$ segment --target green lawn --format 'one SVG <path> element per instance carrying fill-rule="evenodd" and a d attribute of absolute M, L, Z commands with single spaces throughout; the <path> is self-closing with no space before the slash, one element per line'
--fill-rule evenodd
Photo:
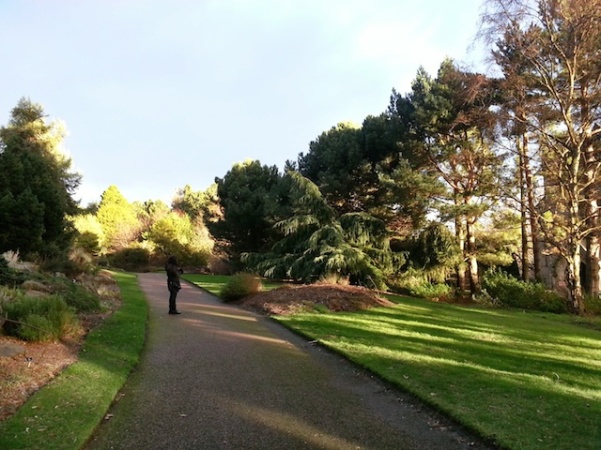
<path fill-rule="evenodd" d="M 216 275 L 188 274 L 183 274 L 182 278 L 208 291 L 217 296 L 219 295 L 221 289 L 228 281 L 230 276 Z M 282 283 L 274 282 L 263 280 L 263 290 L 270 290 L 282 285 Z"/>
<path fill-rule="evenodd" d="M 82 446 L 102 419 L 116 395 L 137 363 L 144 344 L 148 310 L 147 302 L 139 289 L 135 275 L 115 274 L 123 299 L 123 306 L 102 324 L 88 335 L 79 355 L 79 361 L 68 368 L 48 385 L 36 393 L 11 417 L 0 423 L 0 449 L 76 449 Z"/>
<path fill-rule="evenodd" d="M 353 361 L 433 405 L 485 437 L 493 437 L 503 446 L 516 449 L 601 449 L 601 331 L 575 324 L 571 317 L 458 307 L 413 299 L 403 299 L 396 307 L 380 308 L 357 313 L 305 314 L 277 318 L 281 323 L 343 354 Z"/>
<path fill-rule="evenodd" d="M 515 311 L 460 307 L 415 299 L 391 296 L 397 306 L 350 313 L 311 313 L 276 318 L 284 325 L 333 349 L 392 383 L 410 392 L 453 417 L 482 436 L 495 438 L 505 448 L 568 450 L 601 449 L 601 322 L 564 315 L 526 313 Z M 195 276 L 195 283 L 216 293 L 227 278 Z"/>

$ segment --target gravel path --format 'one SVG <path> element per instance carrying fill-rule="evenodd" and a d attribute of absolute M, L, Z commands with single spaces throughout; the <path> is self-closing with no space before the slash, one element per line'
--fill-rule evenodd
<path fill-rule="evenodd" d="M 88 444 L 87 449 L 322 449 L 326 450 L 341 449 L 426 449 L 430 450 L 487 449 L 485 445 L 463 432 L 408 396 L 391 389 L 338 356 L 311 344 L 268 319 L 230 305 L 223 304 L 213 296 L 185 282 L 178 298 L 179 317 L 168 315 L 166 282 L 163 274 L 141 274 L 138 279 L 150 305 L 150 325 L 147 347 L 140 363 L 107 416 Z"/>

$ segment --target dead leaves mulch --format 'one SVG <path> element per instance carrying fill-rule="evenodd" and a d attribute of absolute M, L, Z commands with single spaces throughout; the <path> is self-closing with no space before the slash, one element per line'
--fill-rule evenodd
<path fill-rule="evenodd" d="M 2 336 L 0 342 L 13 342 L 25 348 L 24 353 L 9 357 L 0 357 L 0 421 L 5 419 L 14 413 L 27 400 L 30 395 L 46 384 L 66 367 L 76 362 L 80 345 L 77 341 L 67 342 L 38 343 L 26 342 Z"/>
<path fill-rule="evenodd" d="M 302 312 L 311 312 L 317 310 L 325 310 L 333 312 L 348 311 L 355 311 L 380 306 L 390 306 L 394 304 L 370 290 L 359 286 L 323 284 L 319 285 L 285 286 L 276 289 L 248 296 L 237 302 L 241 306 L 266 315 L 284 315 Z"/>

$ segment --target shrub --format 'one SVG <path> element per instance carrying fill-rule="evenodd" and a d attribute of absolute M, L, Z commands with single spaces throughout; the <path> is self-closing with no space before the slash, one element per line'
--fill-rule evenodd
<path fill-rule="evenodd" d="M 94 312 L 100 310 L 100 301 L 98 296 L 89 291 L 84 287 L 78 284 L 73 283 L 69 283 L 59 292 L 61 297 L 63 298 L 67 305 L 73 308 L 78 313 L 85 313 Z"/>
<path fill-rule="evenodd" d="M 418 284 L 409 289 L 410 294 L 414 296 L 421 297 L 429 299 L 444 300 L 453 297 L 454 291 L 452 287 L 446 284 L 442 283 L 431 283 L 428 282 L 424 283 Z"/>
<path fill-rule="evenodd" d="M 128 271 L 140 271 L 147 270 L 150 259 L 150 253 L 147 249 L 138 247 L 129 247 L 118 251 L 109 256 L 109 261 L 112 266 Z"/>
<path fill-rule="evenodd" d="M 58 273 L 62 273 L 71 278 L 75 277 L 83 273 L 91 273 L 94 269 L 91 255 L 87 254 L 83 249 L 77 249 L 72 251 L 68 254 L 58 254 L 48 258 L 43 259 L 40 263 L 40 269 L 46 272 L 55 274 Z"/>
<path fill-rule="evenodd" d="M 73 310 L 63 299 L 55 295 L 38 298 L 29 297 L 22 294 L 16 294 L 12 301 L 4 301 L 1 306 L 2 316 L 6 319 L 2 326 L 6 334 L 34 341 L 40 340 L 44 341 L 61 339 L 76 331 L 79 327 L 77 319 Z"/>
<path fill-rule="evenodd" d="M 25 275 L 22 273 L 9 267 L 8 261 L 0 254 L 0 285 L 14 286 L 19 285 L 26 279 Z"/>
<path fill-rule="evenodd" d="M 262 282 L 258 276 L 247 273 L 239 273 L 234 275 L 233 275 L 223 287 L 220 292 L 220 298 L 225 301 L 236 301 L 246 296 L 258 293 L 262 290 Z"/>
<path fill-rule="evenodd" d="M 601 315 L 601 298 L 594 296 L 590 295 L 586 295 L 584 299 L 585 310 L 587 314 L 596 315 Z"/>
<path fill-rule="evenodd" d="M 482 286 L 488 295 L 492 298 L 494 303 L 500 306 L 556 313 L 563 313 L 567 312 L 567 306 L 565 300 L 558 294 L 545 288 L 541 283 L 535 283 L 525 282 L 500 271 L 490 271 L 482 278 Z"/>

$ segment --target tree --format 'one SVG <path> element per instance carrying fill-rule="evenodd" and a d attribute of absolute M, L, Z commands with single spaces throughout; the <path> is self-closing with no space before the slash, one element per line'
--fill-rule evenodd
<path fill-rule="evenodd" d="M 224 240 L 230 244 L 226 249 L 235 263 L 242 252 L 256 252 L 267 251 L 273 243 L 274 234 L 273 224 L 282 218 L 282 211 L 288 203 L 286 190 L 281 187 L 281 176 L 276 166 L 264 166 L 258 161 L 248 161 L 236 164 L 232 168 L 223 178 L 216 178 L 217 190 L 222 212 L 221 218 L 215 222 L 208 224 L 211 234 L 217 239 Z"/>
<path fill-rule="evenodd" d="M 341 215 L 327 203 L 316 185 L 298 173 L 289 171 L 285 177 L 291 181 L 291 194 L 292 215 L 274 225 L 279 234 L 279 238 L 270 251 L 260 254 L 245 253 L 244 259 L 250 268 L 265 276 L 278 279 L 290 278 L 307 283 L 333 276 L 337 278 L 347 278 L 355 284 L 360 284 L 375 288 L 384 288 L 386 276 L 395 271 L 402 264 L 398 257 L 391 252 L 389 244 L 389 235 L 383 222 L 365 213 L 348 213 Z"/>
<path fill-rule="evenodd" d="M 214 183 L 204 191 L 193 191 L 190 185 L 185 185 L 183 189 L 179 189 L 175 197 L 172 202 L 172 208 L 178 210 L 182 211 L 189 215 L 192 220 L 200 217 L 207 222 L 213 222 L 219 219 L 220 215 L 219 200 L 217 193 L 217 184 Z"/>
<path fill-rule="evenodd" d="M 411 228 L 424 220 L 429 200 L 423 189 L 430 185 L 432 180 L 420 171 L 416 161 L 410 152 L 404 153 L 411 148 L 404 145 L 407 131 L 405 124 L 401 123 L 396 111 L 392 109 L 380 115 L 366 117 L 361 126 L 343 122 L 323 133 L 314 141 L 310 143 L 308 154 L 300 153 L 297 164 L 288 164 L 288 168 L 296 170 L 316 184 L 328 203 L 341 214 L 356 212 L 364 212 L 384 222 L 388 228 L 398 234 L 408 234 Z"/>
<path fill-rule="evenodd" d="M 309 151 L 298 155 L 298 172 L 317 185 L 329 204 L 341 213 L 364 210 L 364 196 L 360 191 L 365 179 L 364 160 L 360 146 L 361 129 L 358 125 L 348 122 L 342 122 L 323 133 L 314 141 L 309 144 Z"/>
<path fill-rule="evenodd" d="M 0 251 L 19 250 L 23 255 L 36 254 L 43 256 L 53 256 L 69 248 L 72 236 L 72 229 L 66 216 L 76 212 L 77 205 L 72 196 L 80 181 L 80 176 L 71 171 L 71 159 L 66 156 L 62 149 L 62 142 L 66 134 L 64 126 L 58 121 L 47 123 L 42 105 L 33 103 L 28 99 L 22 98 L 11 112 L 11 117 L 7 126 L 0 129 L 0 219 L 2 226 L 0 232 Z"/>
<path fill-rule="evenodd" d="M 102 226 L 94 214 L 86 213 L 88 214 L 80 214 L 73 217 L 73 223 L 77 233 L 75 241 L 76 245 L 82 248 L 92 254 L 99 254 L 103 247 L 105 240 L 104 232 Z"/>
<path fill-rule="evenodd" d="M 155 244 L 157 250 L 165 256 L 175 256 L 180 264 L 188 266 L 202 267 L 207 265 L 209 257 L 213 248 L 213 242 L 204 223 L 199 219 L 194 221 L 186 214 L 180 211 L 173 211 L 155 222 L 147 234 L 147 238 Z"/>
<path fill-rule="evenodd" d="M 141 228 L 134 206 L 128 202 L 116 186 L 111 185 L 103 192 L 96 216 L 98 221 L 101 225 L 104 233 L 105 239 L 104 246 L 106 250 L 111 251 L 120 250 L 127 247 L 132 242 L 136 240 Z"/>
<path fill-rule="evenodd" d="M 471 293 L 477 293 L 479 289 L 476 236 L 475 232 L 477 223 L 490 208 L 498 194 L 498 182 L 503 159 L 492 151 L 492 134 L 494 122 L 490 108 L 492 102 L 488 79 L 482 75 L 462 71 L 450 60 L 445 60 L 440 67 L 436 79 L 432 79 L 423 68 L 419 70 L 410 94 L 405 97 L 397 96 L 395 109 L 401 122 L 409 131 L 407 144 L 414 154 L 413 160 L 423 164 L 422 174 L 436 177 L 443 187 L 443 191 L 432 190 L 432 194 L 437 196 L 439 217 L 444 221 L 450 220 L 454 225 L 457 241 L 466 265 L 460 264 L 457 268 L 458 287 L 465 291 L 468 280 Z"/>
<path fill-rule="evenodd" d="M 594 295 L 599 294 L 599 272 L 600 232 L 598 198 L 601 161 L 598 156 L 598 145 L 601 128 L 597 122 L 601 108 L 601 65 L 598 60 L 601 44 L 601 0 L 541 0 L 535 3 L 527 0 L 488 0 L 488 9 L 482 17 L 486 37 L 497 47 L 496 58 L 506 79 L 524 83 L 524 89 L 529 98 L 527 114 L 515 117 L 535 138 L 545 185 L 546 200 L 537 206 L 535 214 L 545 240 L 567 263 L 567 287 L 571 309 L 576 312 L 583 312 L 583 294 L 580 272 L 582 247 L 586 248 L 589 290 Z M 512 64 L 511 55 L 519 55 L 519 65 Z"/>

